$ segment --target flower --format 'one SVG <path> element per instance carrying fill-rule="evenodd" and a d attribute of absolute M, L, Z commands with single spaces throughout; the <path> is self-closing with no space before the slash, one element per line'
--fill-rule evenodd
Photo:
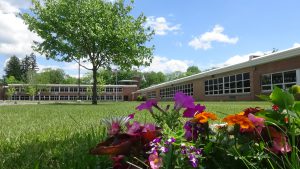
<path fill-rule="evenodd" d="M 198 161 L 194 154 L 190 154 L 189 157 L 190 162 L 193 167 L 196 168 L 198 165 Z"/>
<path fill-rule="evenodd" d="M 197 139 L 198 134 L 199 130 L 198 132 L 196 125 L 194 125 L 191 121 L 187 121 L 184 126 L 185 132 L 185 137 L 187 141 L 191 141 L 192 139 L 195 140 Z"/>
<path fill-rule="evenodd" d="M 157 101 L 155 99 L 151 99 L 145 102 L 146 103 L 141 103 L 140 105 L 135 108 L 140 111 L 143 110 L 147 110 L 151 112 L 152 112 L 152 107 L 156 105 L 157 105 Z"/>
<path fill-rule="evenodd" d="M 272 146 L 271 151 L 275 152 L 276 153 L 286 153 L 291 151 L 291 147 L 288 143 L 286 137 L 282 136 L 284 137 L 279 138 L 277 137 L 273 139 L 272 144 L 273 142 L 273 148 Z"/>
<path fill-rule="evenodd" d="M 165 143 L 165 144 L 169 145 L 175 142 L 176 140 L 176 139 L 172 137 L 168 139 Z"/>
<path fill-rule="evenodd" d="M 168 148 L 166 147 L 162 147 L 160 148 L 161 152 L 166 153 L 168 152 Z"/>
<path fill-rule="evenodd" d="M 274 111 L 278 111 L 279 110 L 279 106 L 277 105 L 273 105 L 272 108 Z"/>
<path fill-rule="evenodd" d="M 129 114 L 128 117 L 129 119 L 133 119 L 135 115 L 135 113 L 131 113 L 133 114 Z"/>
<path fill-rule="evenodd" d="M 201 123 L 205 123 L 209 120 L 207 119 L 216 120 L 217 118 L 218 117 L 214 114 L 209 112 L 204 112 L 200 113 L 196 115 L 195 114 L 195 118 L 194 116 L 195 120 Z"/>
<path fill-rule="evenodd" d="M 254 124 L 246 117 L 242 115 L 238 115 L 234 114 L 236 115 L 229 115 L 224 118 L 223 121 L 228 123 L 228 125 L 233 125 L 237 124 L 239 125 L 241 129 L 252 129 L 254 128 Z"/>
<path fill-rule="evenodd" d="M 130 134 L 134 134 L 138 132 L 141 128 L 141 126 L 139 122 L 135 121 L 133 123 L 128 129 L 127 133 Z"/>
<path fill-rule="evenodd" d="M 251 107 L 244 110 L 244 115 L 247 116 L 249 116 L 247 115 L 251 113 L 254 114 L 258 112 L 262 110 L 260 109 L 262 108 L 258 107 L 253 108 Z"/>
<path fill-rule="evenodd" d="M 264 125 L 265 119 L 263 118 L 257 117 L 250 113 L 248 116 L 249 120 L 253 123 L 256 128 L 256 131 L 260 134 L 262 130 L 263 127 L 265 127 Z"/>
<path fill-rule="evenodd" d="M 108 133 L 111 137 L 112 136 L 119 134 L 121 130 L 121 127 L 119 123 L 117 122 L 112 122 L 111 126 L 108 128 Z"/>
<path fill-rule="evenodd" d="M 178 110 L 182 108 L 182 107 L 187 108 L 195 108 L 194 101 L 193 97 L 189 96 L 187 96 L 182 92 L 177 92 L 175 95 L 174 99 L 175 103 L 175 109 Z"/>
<path fill-rule="evenodd" d="M 193 108 L 188 108 L 184 111 L 183 116 L 183 117 L 192 118 L 195 116 L 195 114 L 200 113 L 201 113 L 207 108 L 204 106 L 200 106 L 202 105 L 198 104 Z"/>
<path fill-rule="evenodd" d="M 148 123 L 146 124 L 145 124 L 143 129 L 142 132 L 155 131 L 156 130 L 156 126 L 154 124 Z"/>
<path fill-rule="evenodd" d="M 291 146 L 288 144 L 286 136 L 281 132 L 276 130 L 274 127 L 270 126 L 268 126 L 268 129 L 270 133 L 270 135 L 272 138 L 273 139 L 272 142 L 273 147 L 269 148 L 275 153 L 286 153 L 291 151 Z"/>
<path fill-rule="evenodd" d="M 151 169 L 159 169 L 162 165 L 162 158 L 158 156 L 158 153 L 156 152 L 152 154 L 150 154 L 148 159 L 150 163 Z"/>

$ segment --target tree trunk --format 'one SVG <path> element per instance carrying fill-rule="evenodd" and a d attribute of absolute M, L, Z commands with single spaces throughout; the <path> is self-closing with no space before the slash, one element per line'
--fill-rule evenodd
<path fill-rule="evenodd" d="M 93 66 L 93 71 L 92 69 L 93 73 L 92 71 L 93 75 L 93 80 L 92 95 L 92 104 L 96 105 L 97 103 L 97 70 L 95 66 Z"/>

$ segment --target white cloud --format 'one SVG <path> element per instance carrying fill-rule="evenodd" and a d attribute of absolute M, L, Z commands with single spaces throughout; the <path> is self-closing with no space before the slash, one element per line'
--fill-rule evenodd
<path fill-rule="evenodd" d="M 16 6 L 18 8 L 25 9 L 29 8 L 29 7 L 31 4 L 31 0 L 7 0 L 5 1 L 13 5 L 14 6 Z"/>
<path fill-rule="evenodd" d="M 176 31 L 180 30 L 180 26 L 182 25 L 178 24 L 173 26 L 168 22 L 167 22 L 166 18 L 162 17 L 157 17 L 151 16 L 147 18 L 147 21 L 145 25 L 145 26 L 149 27 L 148 26 L 152 27 L 157 35 L 165 35 L 169 33 L 167 32 L 175 32 L 176 34 Z"/>
<path fill-rule="evenodd" d="M 33 41 L 41 41 L 41 38 L 36 35 L 36 34 L 29 31 L 27 24 L 26 26 L 24 22 L 18 15 L 17 17 L 18 12 L 20 12 L 19 8 L 17 6 L 13 6 L 12 3 L 16 3 L 19 1 L 8 1 L 0 0 L 0 55 L 8 56 L 15 55 L 19 57 L 23 57 L 27 54 L 29 54 L 34 51 L 32 49 Z"/>
<path fill-rule="evenodd" d="M 212 46 L 211 43 L 215 41 L 216 42 L 226 43 L 231 44 L 235 44 L 238 42 L 239 38 L 237 37 L 233 37 L 231 38 L 227 36 L 229 35 L 223 34 L 224 29 L 223 27 L 219 25 L 215 25 L 212 31 L 203 33 L 203 34 L 198 37 L 196 37 L 189 42 L 189 46 L 190 46 L 197 50 L 198 49 L 202 49 L 206 50 L 213 47 Z"/>
<path fill-rule="evenodd" d="M 294 48 L 299 47 L 300 47 L 300 43 L 294 43 L 293 46 Z"/>
<path fill-rule="evenodd" d="M 185 60 L 183 60 L 169 59 L 165 57 L 158 56 L 154 56 L 154 57 L 150 66 L 148 67 L 142 68 L 143 73 L 144 72 L 148 72 L 150 71 L 159 72 L 168 73 L 176 71 L 180 71 L 185 72 L 189 66 L 189 64 L 192 62 Z"/>

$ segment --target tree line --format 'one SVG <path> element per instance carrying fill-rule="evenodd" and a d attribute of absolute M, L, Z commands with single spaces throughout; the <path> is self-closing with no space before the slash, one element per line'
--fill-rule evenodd
<path fill-rule="evenodd" d="M 7 63 L 5 69 L 5 74 L 3 78 L 5 83 L 10 84 L 75 84 L 79 83 L 78 78 L 68 75 L 63 69 L 58 69 L 46 68 L 39 71 L 37 66 L 35 54 L 32 54 L 27 56 L 21 60 L 17 56 L 12 56 Z M 130 80 L 138 76 L 141 80 L 141 88 L 145 88 L 153 85 L 180 78 L 196 74 L 201 72 L 197 66 L 190 66 L 185 72 L 177 71 L 169 73 L 157 72 L 152 71 L 150 72 L 142 72 L 138 70 L 118 70 L 117 72 L 111 69 L 99 69 L 97 72 L 97 80 L 104 84 L 119 84 L 119 82 L 116 82 L 116 79 L 121 80 Z M 89 72 L 80 78 L 80 84 L 93 84 L 93 73 Z"/>

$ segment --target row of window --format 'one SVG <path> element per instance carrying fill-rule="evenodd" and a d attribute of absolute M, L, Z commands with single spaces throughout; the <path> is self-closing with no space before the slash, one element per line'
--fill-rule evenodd
<path fill-rule="evenodd" d="M 69 93 L 77 93 L 78 91 L 78 87 L 50 87 L 49 89 L 45 88 L 44 88 L 39 91 L 44 92 L 48 92 L 48 91 L 52 92 Z M 118 92 L 118 93 L 123 92 L 123 88 L 119 87 L 119 88 L 108 87 L 103 90 L 107 93 L 111 93 Z M 17 93 L 18 92 L 25 92 L 25 91 L 24 87 L 15 87 Z M 88 88 L 84 87 L 80 87 L 79 90 L 79 92 L 87 92 Z"/>
<path fill-rule="evenodd" d="M 152 91 L 147 93 L 147 98 L 150 99 L 155 99 L 156 97 L 156 91 Z"/>
<path fill-rule="evenodd" d="M 239 74 L 238 74 L 227 76 L 216 78 L 208 80 L 205 81 L 205 95 L 219 95 L 228 94 L 245 93 L 249 93 L 250 91 L 250 73 L 241 73 Z"/>
<path fill-rule="evenodd" d="M 173 86 L 161 89 L 160 90 L 160 95 L 161 99 L 168 98 L 173 98 L 176 92 L 180 91 L 187 95 L 192 96 L 193 96 L 193 85 L 191 82 L 190 84 L 186 84 Z"/>
<path fill-rule="evenodd" d="M 78 100 L 78 96 L 39 96 L 34 96 L 35 100 Z M 98 95 L 97 100 L 110 101 L 115 101 L 116 97 L 117 99 L 117 100 L 121 101 L 123 100 L 123 96 L 99 96 Z M 33 97 L 25 96 L 12 96 L 12 100 L 31 100 L 32 98 Z M 79 100 L 92 100 L 92 97 L 88 96 L 81 96 L 80 95 Z"/>
<path fill-rule="evenodd" d="M 273 86 L 276 86 L 280 88 L 285 89 L 289 88 L 294 85 L 295 85 L 297 81 L 296 74 L 296 70 L 292 70 L 290 71 L 279 72 L 275 73 L 267 74 L 262 75 L 261 85 L 262 89 L 264 92 L 273 90 Z"/>

